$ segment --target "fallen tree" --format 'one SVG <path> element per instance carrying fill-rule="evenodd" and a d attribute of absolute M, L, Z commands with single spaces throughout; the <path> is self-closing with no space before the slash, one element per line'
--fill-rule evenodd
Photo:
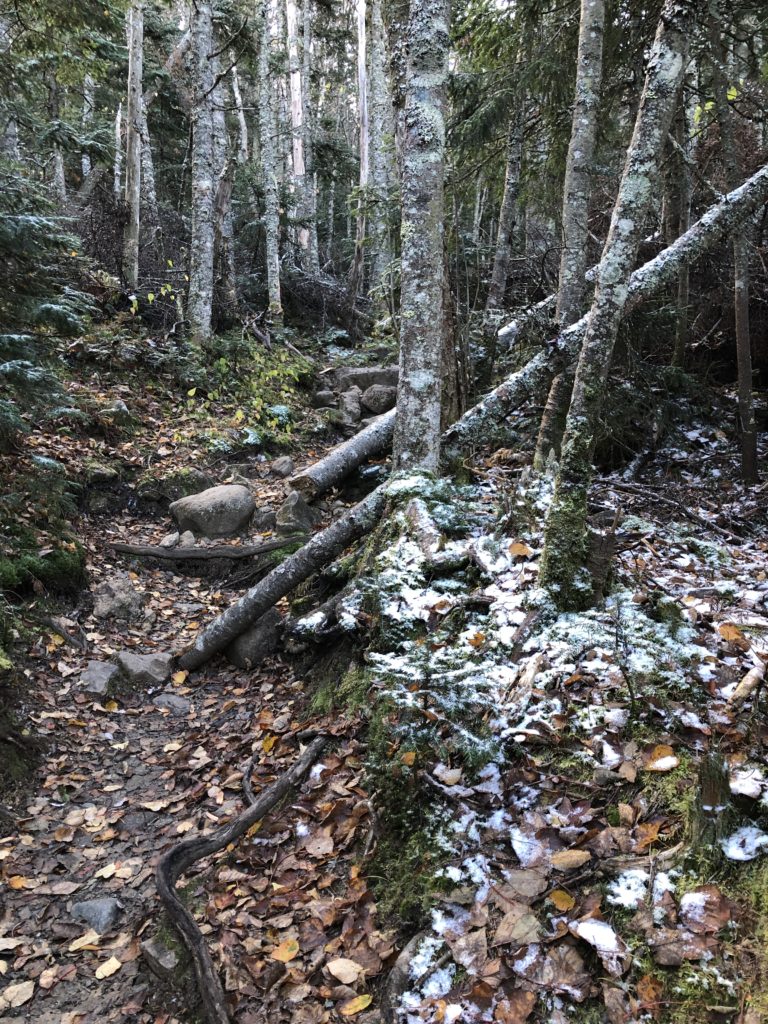
<path fill-rule="evenodd" d="M 394 430 L 395 410 L 382 415 L 353 437 L 335 448 L 324 458 L 303 472 L 290 478 L 288 484 L 308 501 L 312 501 L 335 486 L 364 462 L 386 451 L 391 446 Z"/>
<path fill-rule="evenodd" d="M 124 543 L 114 543 L 110 545 L 114 551 L 140 557 L 148 557 L 166 560 L 205 560 L 224 559 L 239 560 L 270 552 L 302 540 L 302 535 L 292 535 L 253 545 L 219 545 L 208 547 L 196 546 L 181 546 L 170 548 L 154 545 L 144 545 Z"/>
<path fill-rule="evenodd" d="M 178 660 L 181 667 L 190 670 L 197 668 L 226 647 L 278 601 L 324 566 L 375 525 L 385 509 L 388 484 L 384 483 L 324 531 L 317 534 L 303 547 L 284 561 L 200 632 L 193 646 L 181 653 Z M 701 256 L 729 234 L 738 224 L 768 201 L 768 169 L 767 165 L 707 211 L 698 222 L 666 249 L 633 273 L 629 282 L 628 311 L 662 287 L 675 280 L 680 266 Z M 563 369 L 577 356 L 589 319 L 585 316 L 565 331 L 519 371 L 503 382 L 480 403 L 465 413 L 443 436 L 444 453 L 456 455 L 466 445 L 481 443 L 490 426 L 502 421 L 530 398 L 543 396 L 555 373 Z"/>

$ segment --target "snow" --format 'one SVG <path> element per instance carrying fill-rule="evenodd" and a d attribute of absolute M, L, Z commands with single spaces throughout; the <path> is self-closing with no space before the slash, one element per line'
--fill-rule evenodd
<path fill-rule="evenodd" d="M 738 770 L 733 773 L 730 778 L 730 789 L 733 794 L 742 795 L 756 799 L 760 797 L 766 785 L 766 781 L 760 769 L 758 768 L 745 768 L 747 769 Z"/>
<path fill-rule="evenodd" d="M 594 919 L 588 919 L 577 923 L 572 927 L 578 935 L 594 947 L 599 953 L 612 954 L 619 954 L 621 950 L 616 932 L 607 922 Z"/>
<path fill-rule="evenodd" d="M 768 845 L 768 835 L 755 826 L 746 826 L 739 829 L 729 837 L 721 840 L 721 848 L 728 859 L 735 861 L 750 861 L 757 857 L 764 846 Z"/>
<path fill-rule="evenodd" d="M 631 869 L 624 872 L 613 882 L 608 886 L 607 895 L 608 903 L 630 909 L 635 909 L 647 898 L 647 885 L 649 878 L 649 873 L 641 869 Z"/>
<path fill-rule="evenodd" d="M 708 899 L 708 894 L 704 892 L 691 892 L 685 894 L 680 901 L 680 910 L 685 913 L 688 919 L 697 922 L 703 922 L 704 918 L 706 904 Z"/>

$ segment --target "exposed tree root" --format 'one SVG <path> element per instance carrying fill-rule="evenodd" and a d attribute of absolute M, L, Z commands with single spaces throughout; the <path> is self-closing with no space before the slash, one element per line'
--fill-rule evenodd
<path fill-rule="evenodd" d="M 225 848 L 245 834 L 250 827 L 261 819 L 298 785 L 328 741 L 328 736 L 320 735 L 313 740 L 290 769 L 261 792 L 240 815 L 208 836 L 186 839 L 176 844 L 161 857 L 156 870 L 156 880 L 158 892 L 169 918 L 191 956 L 206 1018 L 209 1024 L 230 1024 L 224 991 L 201 932 L 192 915 L 176 895 L 175 886 L 179 878 L 192 864 Z M 245 792 L 250 793 L 250 782 Z"/>
<path fill-rule="evenodd" d="M 245 545 L 241 546 L 219 545 L 211 547 L 187 546 L 172 548 L 150 545 L 142 545 L 122 543 L 113 543 L 111 546 L 115 551 L 141 557 L 149 557 L 170 560 L 200 560 L 229 559 L 238 560 L 265 553 L 287 546 L 303 539 L 301 534 L 279 538 L 256 545 Z"/>

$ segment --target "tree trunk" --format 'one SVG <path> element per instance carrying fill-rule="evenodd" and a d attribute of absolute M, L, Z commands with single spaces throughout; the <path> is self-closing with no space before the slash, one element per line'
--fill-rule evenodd
<path fill-rule="evenodd" d="M 363 283 L 364 259 L 364 248 L 366 232 L 366 220 L 367 192 L 369 180 L 369 122 L 368 99 L 367 64 L 366 0 L 356 0 L 357 42 L 357 75 L 359 154 L 359 195 L 357 205 L 355 246 L 352 266 L 350 273 L 350 290 L 353 296 L 357 295 Z"/>
<path fill-rule="evenodd" d="M 224 85 L 220 80 L 213 92 L 213 165 L 215 170 L 216 182 L 213 210 L 214 238 L 214 310 L 217 317 L 227 323 L 232 322 L 237 313 L 237 292 L 234 245 L 234 228 L 231 203 L 233 190 L 236 156 L 231 147 L 225 116 L 226 98 Z M 216 61 L 214 68 L 217 80 L 221 73 Z"/>
<path fill-rule="evenodd" d="M 191 21 L 193 77 L 192 144 L 191 166 L 192 170 L 191 192 L 192 219 L 190 245 L 188 307 L 188 314 L 193 341 L 205 345 L 210 341 L 212 332 L 213 283 L 214 271 L 214 209 L 215 185 L 213 96 L 215 80 L 213 59 L 214 45 L 212 4 L 203 0 L 195 0 L 192 8 Z"/>
<path fill-rule="evenodd" d="M 262 19 L 258 66 L 259 95 L 258 102 L 260 144 L 265 210 L 264 216 L 267 290 L 268 296 L 268 319 L 272 324 L 282 325 L 283 314 L 281 296 L 279 242 L 280 218 L 280 193 L 278 175 L 278 155 L 276 133 L 274 89 L 270 72 L 270 58 L 272 45 L 271 10 L 273 0 L 261 0 Z"/>
<path fill-rule="evenodd" d="M 749 316 L 749 232 L 746 226 L 732 237 L 734 267 L 734 303 L 738 390 L 738 426 L 741 443 L 741 471 L 744 481 L 751 484 L 758 481 L 757 456 L 757 436 L 752 395 L 752 361 Z M 710 27 L 711 42 L 715 60 L 713 68 L 715 101 L 720 129 L 722 153 L 728 185 L 731 189 L 739 178 L 739 156 L 736 144 L 733 117 L 728 98 L 728 76 L 719 69 L 727 67 L 721 41 L 721 27 L 716 17 L 717 7 L 713 4 L 713 15 Z"/>
<path fill-rule="evenodd" d="M 567 327 L 578 319 L 581 313 L 586 283 L 589 200 L 591 192 L 602 76 L 602 62 L 605 9 L 604 0 L 582 0 L 580 22 L 575 91 L 571 135 L 565 170 L 562 218 L 562 243 L 556 311 L 557 322 L 562 327 Z M 534 457 L 534 468 L 542 469 L 552 449 L 558 454 L 573 384 L 573 375 L 566 372 L 553 380 L 540 425 Z"/>
<path fill-rule="evenodd" d="M 516 224 L 522 154 L 522 133 L 519 112 L 515 111 L 512 116 L 507 135 L 504 189 L 500 211 L 495 253 L 490 284 L 485 306 L 486 312 L 493 312 L 503 305 L 509 271 L 511 257 L 513 232 Z"/>
<path fill-rule="evenodd" d="M 371 0 L 370 17 L 369 77 L 370 87 L 370 186 L 369 190 L 371 255 L 370 288 L 375 307 L 382 316 L 389 311 L 387 278 L 392 258 L 388 210 L 390 193 L 394 176 L 393 160 L 394 128 L 392 117 L 392 97 L 386 65 L 386 40 L 381 8 L 383 0 Z"/>
<path fill-rule="evenodd" d="M 693 18 L 693 0 L 665 0 L 659 25 L 650 56 L 643 94 L 602 257 L 598 269 L 595 296 L 579 361 L 563 441 L 561 461 L 545 529 L 545 541 L 539 578 L 561 609 L 587 607 L 592 599 L 592 586 L 586 566 L 588 542 L 587 503 L 596 430 L 620 319 L 627 303 L 629 280 L 653 197 L 655 173 L 671 123 L 674 105 L 685 69 L 688 38 Z"/>
<path fill-rule="evenodd" d="M 158 206 L 154 168 L 154 164 L 147 118 L 142 102 L 141 121 L 141 199 L 153 226 L 158 229 Z"/>
<path fill-rule="evenodd" d="M 249 155 L 249 136 L 242 95 L 239 79 L 239 75 L 234 51 L 230 50 L 231 71 L 230 76 L 233 99 L 238 123 L 238 139 L 237 160 L 238 164 L 246 165 Z"/>
<path fill-rule="evenodd" d="M 444 343 L 444 258 L 443 245 L 445 114 L 448 72 L 450 0 L 412 0 L 408 29 L 408 55 L 402 179 L 400 369 L 393 459 L 395 470 L 416 469 L 439 470 L 441 407 L 441 362 Z"/>
<path fill-rule="evenodd" d="M 119 202 L 122 196 L 122 175 L 123 157 L 122 134 L 122 102 L 120 102 L 116 112 L 114 126 L 114 137 L 115 149 L 113 171 L 113 193 L 115 200 Z"/>
<path fill-rule="evenodd" d="M 677 237 L 685 233 L 690 227 L 691 199 L 691 174 L 687 161 L 690 149 L 690 134 L 684 97 L 682 97 L 679 109 L 677 127 L 677 141 L 682 149 L 677 162 L 677 182 L 679 219 Z M 680 270 L 678 277 L 675 340 L 671 365 L 683 368 L 685 364 L 686 352 L 688 344 L 688 328 L 690 280 L 689 266 L 685 264 Z"/>
<path fill-rule="evenodd" d="M 312 501 L 338 484 L 365 461 L 384 452 L 391 443 L 394 431 L 395 413 L 394 410 L 379 417 L 353 437 L 335 448 L 322 460 L 289 480 L 290 486 L 304 496 L 308 501 Z"/>
<path fill-rule="evenodd" d="M 81 126 L 83 134 L 89 136 L 92 127 L 95 104 L 95 81 L 92 75 L 85 74 L 83 84 L 83 102 L 81 118 Z M 81 169 L 83 181 L 91 173 L 92 165 L 90 155 L 84 150 L 81 154 Z"/>
<path fill-rule="evenodd" d="M 305 255 L 307 270 L 315 274 L 319 272 L 319 261 L 317 231 L 317 184 L 314 157 L 314 143 L 312 131 L 313 120 L 311 98 L 312 43 L 312 0 L 303 0 L 302 37 L 302 68 L 301 83 L 302 105 L 302 128 L 304 144 L 305 178 L 303 215 L 308 237 Z"/>
<path fill-rule="evenodd" d="M 126 149 L 125 200 L 127 215 L 123 243 L 123 274 L 128 288 L 134 290 L 138 288 L 141 178 L 142 116 L 143 36 L 143 0 L 133 0 L 129 11 L 128 42 L 129 59 L 126 116 Z"/>
<path fill-rule="evenodd" d="M 298 249 L 298 265 L 305 267 L 307 263 L 307 253 L 309 246 L 309 233 L 304 223 L 305 209 L 306 175 L 304 147 L 304 105 L 302 99 L 302 66 L 299 54 L 298 25 L 298 14 L 295 0 L 286 0 L 286 19 L 289 72 L 292 154 L 292 185 L 294 196 L 294 218 L 298 223 L 296 238 Z"/>

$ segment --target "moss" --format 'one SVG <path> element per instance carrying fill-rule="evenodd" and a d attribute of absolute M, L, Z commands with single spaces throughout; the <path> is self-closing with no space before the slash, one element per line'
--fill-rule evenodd
<path fill-rule="evenodd" d="M 361 666 L 350 664 L 339 684 L 338 660 L 338 651 L 335 649 L 329 663 L 325 666 L 322 680 L 313 694 L 310 704 L 310 709 L 313 714 L 326 714 L 333 710 L 347 710 L 352 712 L 368 704 L 370 682 L 365 671 Z M 349 662 L 349 652 L 347 651 L 340 660 Z"/>
<path fill-rule="evenodd" d="M 726 895 L 742 904 L 747 911 L 748 919 L 744 925 L 744 933 L 748 938 L 742 949 L 744 959 L 740 965 L 744 981 L 743 986 L 746 996 L 745 1019 L 751 1019 L 750 1010 L 756 1021 L 768 1020 L 768 860 L 763 859 L 744 865 L 740 865 L 721 886 Z"/>

